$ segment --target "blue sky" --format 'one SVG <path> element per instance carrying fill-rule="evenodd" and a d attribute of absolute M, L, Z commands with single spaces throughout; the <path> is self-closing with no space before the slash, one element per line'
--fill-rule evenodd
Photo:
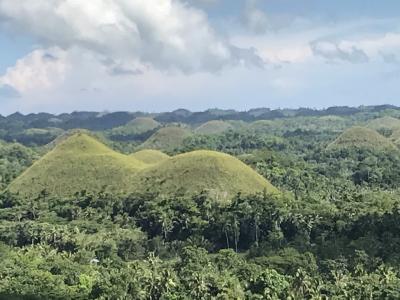
<path fill-rule="evenodd" d="M 213 107 L 243 109 L 258 107 L 325 107 L 335 105 L 400 104 L 400 2 L 396 0 L 377 1 L 325 0 L 151 0 L 97 0 L 89 1 L 67 0 L 0 0 L 0 113 L 49 111 L 57 113 L 79 110 L 113 111 L 124 110 L 164 111 L 184 107 L 195 111 Z"/>

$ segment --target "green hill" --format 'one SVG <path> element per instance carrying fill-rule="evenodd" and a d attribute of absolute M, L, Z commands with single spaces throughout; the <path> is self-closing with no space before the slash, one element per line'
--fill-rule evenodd
<path fill-rule="evenodd" d="M 180 192 L 186 194 L 191 194 L 207 190 L 214 199 L 226 200 L 240 192 L 247 194 L 261 191 L 278 192 L 270 183 L 248 166 L 230 155 L 211 151 L 196 151 L 171 157 L 159 151 L 153 150 L 143 150 L 128 156 L 115 152 L 91 136 L 83 132 L 77 132 L 57 144 L 54 149 L 46 154 L 9 185 L 8 190 L 23 197 L 36 197 L 44 190 L 52 196 L 69 197 L 84 190 L 90 193 L 96 193 L 102 190 L 119 195 L 125 195 L 135 191 L 142 192 L 149 190 L 157 190 L 166 195 Z"/>
<path fill-rule="evenodd" d="M 386 117 L 378 118 L 373 120 L 368 123 L 368 127 L 377 130 L 391 130 L 400 129 L 400 119 L 388 116 L 384 116 Z"/>
<path fill-rule="evenodd" d="M 53 149 L 58 145 L 62 143 L 68 139 L 72 136 L 80 133 L 83 134 L 94 137 L 96 139 L 98 138 L 96 137 L 95 137 L 93 133 L 88 130 L 84 129 L 70 129 L 72 130 L 65 131 L 56 137 L 54 140 L 47 144 L 42 147 L 42 150 L 46 152 L 47 152 Z"/>
<path fill-rule="evenodd" d="M 157 187 L 162 194 L 173 194 L 179 192 L 186 194 L 192 194 L 207 190 L 215 199 L 222 200 L 226 200 L 240 192 L 247 194 L 266 191 L 270 193 L 276 193 L 278 190 L 260 175 L 239 160 L 229 155 L 212 151 L 195 151 L 189 153 L 178 155 L 145 170 L 141 173 L 139 185 L 142 189 L 154 190 Z"/>
<path fill-rule="evenodd" d="M 190 131 L 184 128 L 178 127 L 166 127 L 160 129 L 156 132 L 147 140 L 143 144 L 138 147 L 138 149 L 152 149 L 168 151 L 172 151 L 178 147 L 181 146 L 185 138 L 189 137 L 192 133 Z"/>
<path fill-rule="evenodd" d="M 160 127 L 160 123 L 151 118 L 143 117 L 138 117 L 123 126 L 117 127 L 111 130 L 109 134 L 112 137 L 131 137 L 138 136 L 156 129 L 156 128 Z"/>
<path fill-rule="evenodd" d="M 110 149 L 92 137 L 82 132 L 78 132 L 69 137 L 57 144 L 53 150 L 48 153 L 34 164 L 20 176 L 12 182 L 8 189 L 12 192 L 20 194 L 22 196 L 37 196 L 41 191 L 46 190 L 49 194 L 59 196 L 70 196 L 83 190 L 90 192 L 98 192 L 104 188 L 108 191 L 116 193 L 126 193 L 132 190 L 132 182 L 138 171 L 146 166 L 146 164 L 131 157 L 116 152 Z"/>
<path fill-rule="evenodd" d="M 270 132 L 271 130 L 274 126 L 274 122 L 270 120 L 260 120 L 250 123 L 249 128 L 249 129 L 254 131 L 257 132 Z"/>
<path fill-rule="evenodd" d="M 146 149 L 148 150 L 142 150 L 134 153 L 130 155 L 132 157 L 147 164 L 154 164 L 159 163 L 171 157 L 168 155 L 158 150 L 152 150 Z"/>
<path fill-rule="evenodd" d="M 337 150 L 344 149 L 359 148 L 375 150 L 397 150 L 396 146 L 388 139 L 378 133 L 374 130 L 368 128 L 362 127 L 353 127 L 343 132 L 335 141 L 328 146 L 328 150 Z"/>
<path fill-rule="evenodd" d="M 219 134 L 224 132 L 230 129 L 233 129 L 233 127 L 230 123 L 223 121 L 218 120 L 214 120 L 205 123 L 196 128 L 195 131 L 196 133 L 208 135 L 211 134 Z"/>

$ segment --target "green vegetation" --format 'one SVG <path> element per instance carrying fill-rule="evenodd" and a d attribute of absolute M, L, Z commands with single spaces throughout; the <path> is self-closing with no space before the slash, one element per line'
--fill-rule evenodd
<path fill-rule="evenodd" d="M 149 137 L 149 133 L 153 133 L 155 130 L 161 126 L 161 124 L 151 118 L 145 117 L 138 117 L 123 126 L 118 127 L 111 129 L 108 135 L 110 139 L 117 141 L 126 141 L 147 138 Z"/>
<path fill-rule="evenodd" d="M 388 133 L 389 136 L 392 131 L 393 131 L 397 129 L 400 129 L 400 119 L 389 116 L 385 116 L 385 117 L 378 118 L 373 120 L 368 123 L 368 127 L 376 130 L 383 133 Z"/>
<path fill-rule="evenodd" d="M 54 149 L 44 156 L 14 181 L 9 187 L 10 192 L 17 193 L 24 197 L 33 197 L 37 196 L 44 191 L 52 195 L 63 196 L 70 196 L 82 191 L 93 193 L 103 190 L 127 194 L 131 189 L 133 179 L 138 170 L 145 167 L 145 164 L 133 158 L 113 151 L 93 138 L 84 133 L 79 132 L 71 136 L 57 145 Z"/>
<path fill-rule="evenodd" d="M 240 192 L 246 193 L 263 192 L 278 192 L 265 179 L 250 168 L 235 158 L 222 153 L 207 151 L 200 151 L 179 155 L 171 158 L 167 155 L 157 150 L 143 150 L 128 156 L 115 152 L 85 133 L 79 131 L 61 142 L 57 146 L 11 183 L 8 190 L 25 198 L 38 196 L 45 193 L 53 196 L 70 197 L 82 191 L 92 194 L 101 190 L 118 194 L 127 195 L 132 192 L 155 190 L 164 195 L 170 195 L 179 192 L 186 194 L 195 194 L 207 190 L 215 199 L 228 200 Z"/>
<path fill-rule="evenodd" d="M 233 126 L 229 123 L 224 121 L 214 120 L 205 123 L 196 128 L 195 132 L 201 134 L 218 134 L 233 128 Z"/>
<path fill-rule="evenodd" d="M 374 130 L 368 128 L 362 127 L 352 127 L 341 134 L 334 142 L 330 144 L 328 148 L 329 150 L 338 149 L 361 148 L 365 149 L 378 150 L 386 150 L 395 151 L 396 149 L 395 145 L 388 139 L 378 133 Z"/>
<path fill-rule="evenodd" d="M 400 128 L 395 130 L 391 133 L 390 138 L 392 141 L 396 146 L 400 147 Z"/>
<path fill-rule="evenodd" d="M 260 121 L 256 121 L 250 124 L 249 128 L 257 132 L 262 132 L 267 133 L 273 128 L 274 124 L 274 122 L 269 120 L 258 120 Z"/>
<path fill-rule="evenodd" d="M 31 149 L 23 146 L 17 143 L 10 143 L 0 142 L 0 190 L 2 190 L 8 186 L 12 180 L 13 180 L 32 164 L 37 157 L 37 153 Z"/>
<path fill-rule="evenodd" d="M 15 134 L 14 140 L 18 142 L 19 143 L 29 146 L 34 146 L 47 144 L 60 135 L 65 131 L 59 128 L 29 128 L 24 130 L 16 135 Z"/>
<path fill-rule="evenodd" d="M 357 107 L 335 107 L 324 110 L 300 109 L 271 110 L 262 108 L 244 112 L 217 109 L 195 113 L 185 110 L 157 114 L 77 112 L 55 116 L 50 114 L 14 115 L 0 119 L 0 152 L 0 171 L 2 192 L 0 198 L 0 299 L 136 299 L 141 300 L 196 299 L 274 299 L 308 300 L 343 299 L 400 299 L 400 150 L 392 145 L 400 145 L 400 130 L 393 125 L 400 116 L 400 109 L 392 106 Z M 151 150 L 133 151 L 159 129 L 119 139 L 111 135 L 114 129 L 128 127 L 132 120 L 144 117 L 163 123 L 164 140 Z M 192 134 L 187 130 L 213 120 L 220 120 L 233 125 L 229 130 L 210 134 Z M 37 129 L 57 128 L 66 131 L 53 141 L 42 158 Z M 36 133 L 24 142 L 28 147 L 11 142 L 24 131 Z M 171 144 L 175 131 L 190 133 Z M 68 130 L 83 127 L 95 132 Z M 133 154 L 123 155 L 110 149 Z"/>
<path fill-rule="evenodd" d="M 204 191 L 209 193 L 211 197 L 223 201 L 229 200 L 238 193 L 247 194 L 261 192 L 276 193 L 277 189 L 272 186 L 269 182 L 249 167 L 235 158 L 226 154 L 210 151 L 196 151 L 175 156 L 142 172 L 140 186 L 142 186 L 147 190 L 154 190 L 166 195 L 172 195 L 180 193 L 193 195 Z"/>
<path fill-rule="evenodd" d="M 141 145 L 140 145 L 139 149 L 150 149 L 161 150 L 165 151 L 170 152 L 176 149 L 181 146 L 184 140 L 192 134 L 187 129 L 180 127 L 172 126 L 168 127 L 162 128 L 157 131 L 147 140 Z"/>
<path fill-rule="evenodd" d="M 147 164 L 156 164 L 168 159 L 170 156 L 158 150 L 142 150 L 131 154 L 131 158 L 132 157 Z"/>

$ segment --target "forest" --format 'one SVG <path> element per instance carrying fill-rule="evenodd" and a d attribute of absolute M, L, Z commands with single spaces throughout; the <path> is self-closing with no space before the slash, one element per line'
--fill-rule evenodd
<path fill-rule="evenodd" d="M 400 299 L 400 108 L 393 106 L 366 106 L 362 107 L 332 107 L 324 110 L 304 109 L 255 109 L 243 112 L 213 109 L 202 112 L 183 110 L 154 114 L 139 112 L 80 112 L 58 115 L 44 113 L 25 115 L 17 113 L 0 119 L 0 299 L 272 299 Z"/>

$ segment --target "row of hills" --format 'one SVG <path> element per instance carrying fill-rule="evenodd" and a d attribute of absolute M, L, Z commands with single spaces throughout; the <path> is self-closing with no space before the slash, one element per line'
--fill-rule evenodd
<path fill-rule="evenodd" d="M 256 137 L 290 125 L 290 119 L 280 120 L 260 120 L 249 122 L 234 120 L 213 120 L 192 126 L 182 123 L 163 123 L 149 116 L 138 116 L 125 124 L 108 130 L 100 138 L 98 132 L 93 133 L 83 129 L 67 130 L 59 128 L 55 138 L 41 149 L 43 154 L 39 159 L 12 182 L 7 189 L 11 192 L 24 197 L 34 197 L 44 191 L 53 195 L 68 197 L 82 191 L 93 193 L 103 190 L 118 194 L 126 194 L 138 192 L 156 191 L 162 194 L 193 194 L 205 191 L 218 200 L 226 200 L 239 193 L 254 193 L 258 192 L 279 193 L 277 189 L 264 177 L 235 157 L 221 152 L 205 150 L 191 151 L 184 153 L 175 151 L 189 138 L 195 136 L 218 136 L 228 132 L 237 132 L 249 129 Z M 327 130 L 332 127 L 337 131 L 336 136 L 325 147 L 326 151 L 334 151 L 348 149 L 368 149 L 398 153 L 400 144 L 400 121 L 398 117 L 386 115 L 381 117 L 371 118 L 357 123 L 349 121 L 349 117 L 330 115 L 328 116 L 310 117 L 306 119 L 307 126 Z M 133 151 L 122 153 L 104 144 L 111 134 L 139 141 L 134 144 Z M 43 128 L 27 128 L 32 131 L 47 130 Z"/>
<path fill-rule="evenodd" d="M 250 193 L 263 192 L 274 193 L 278 191 L 267 180 L 236 158 L 227 154 L 211 151 L 196 151 L 178 155 L 171 157 L 157 150 L 142 150 L 129 155 L 122 154 L 112 150 L 85 132 L 77 132 L 62 141 L 52 150 L 37 161 L 13 182 L 8 188 L 10 192 L 25 197 L 34 197 L 45 191 L 49 194 L 57 196 L 71 196 L 82 191 L 93 193 L 103 190 L 117 194 L 127 194 L 136 192 L 157 191 L 165 195 L 207 192 L 216 200 L 226 200 L 238 193 Z"/>

